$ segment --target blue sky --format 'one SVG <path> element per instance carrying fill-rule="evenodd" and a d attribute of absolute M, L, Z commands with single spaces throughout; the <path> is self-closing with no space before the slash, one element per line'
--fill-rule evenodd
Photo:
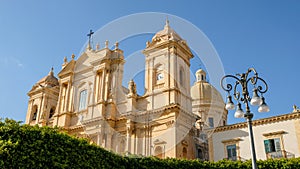
<path fill-rule="evenodd" d="M 47 74 L 53 65 L 56 74 L 60 71 L 64 56 L 70 57 L 72 53 L 78 54 L 87 39 L 86 35 L 90 29 L 96 30 L 117 18 L 131 14 L 143 12 L 161 12 L 180 17 L 192 23 L 204 32 L 214 46 L 223 64 L 226 74 L 232 74 L 244 72 L 249 67 L 255 67 L 259 73 L 267 82 L 269 86 L 269 90 L 265 97 L 271 109 L 270 113 L 256 113 L 256 108 L 252 109 L 255 114 L 255 119 L 291 112 L 293 104 L 300 105 L 299 72 L 298 67 L 299 63 L 300 37 L 300 2 L 295 0 L 283 1 L 240 1 L 236 0 L 220 1 L 216 0 L 202 1 L 172 1 L 168 0 L 162 1 L 109 1 L 105 2 L 93 1 L 60 1 L 56 0 L 50 1 L 12 1 L 0 1 L 0 72 L 1 80 L 0 87 L 1 91 L 0 102 L 0 117 L 7 117 L 24 121 L 27 109 L 28 98 L 27 93 L 36 82 Z M 120 46 L 125 52 L 133 50 L 130 46 L 139 45 L 143 47 L 147 39 L 141 44 L 134 43 Z M 229 123 L 244 121 L 244 119 L 233 119 L 233 112 L 229 112 Z"/>

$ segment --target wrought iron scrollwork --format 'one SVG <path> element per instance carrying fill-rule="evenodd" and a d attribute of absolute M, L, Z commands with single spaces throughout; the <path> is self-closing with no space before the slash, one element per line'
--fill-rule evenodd
<path fill-rule="evenodd" d="M 252 83 L 254 89 L 255 87 L 259 93 L 262 94 L 266 93 L 268 89 L 268 87 L 267 83 L 263 79 L 258 76 L 258 74 L 254 68 L 249 68 L 247 72 L 245 73 L 235 75 L 237 76 L 231 75 L 227 75 L 222 78 L 221 82 L 221 86 L 230 96 L 230 93 L 233 89 L 233 95 L 235 100 L 243 102 L 250 101 L 251 99 L 248 89 L 248 84 Z M 229 79 L 227 78 L 232 78 L 236 81 L 235 82 L 234 84 L 225 82 L 225 79 Z M 257 82 L 262 82 L 263 85 L 255 86 L 259 83 Z M 239 85 L 242 89 L 242 91 L 239 91 L 238 89 Z"/>

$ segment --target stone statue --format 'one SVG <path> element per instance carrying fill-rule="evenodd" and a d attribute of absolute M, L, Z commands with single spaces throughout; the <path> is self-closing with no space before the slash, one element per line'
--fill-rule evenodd
<path fill-rule="evenodd" d="M 293 108 L 293 112 L 297 112 L 299 109 L 298 108 L 294 103 Z"/>

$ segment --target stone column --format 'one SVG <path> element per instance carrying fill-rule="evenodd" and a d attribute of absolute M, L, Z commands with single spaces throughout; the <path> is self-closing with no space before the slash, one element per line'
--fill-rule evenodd
<path fill-rule="evenodd" d="M 96 104 L 98 101 L 98 97 L 99 93 L 98 95 L 99 91 L 98 93 L 99 88 L 98 90 L 99 86 L 98 87 L 99 82 L 99 74 L 95 69 L 94 72 L 94 77 L 95 75 L 94 82 L 94 93 L 95 91 L 94 100 Z"/>
<path fill-rule="evenodd" d="M 68 112 L 69 112 L 69 103 L 68 105 L 70 98 L 70 90 L 71 86 L 69 80 L 68 82 L 66 94 L 65 98 L 66 96 L 65 103 L 65 111 Z"/>
<path fill-rule="evenodd" d="M 106 147 L 109 151 L 111 148 L 112 138 L 112 134 L 114 134 L 110 131 L 109 130 L 106 134 Z"/>
<path fill-rule="evenodd" d="M 106 148 L 107 138 L 107 134 L 103 133 L 101 133 L 102 141 L 101 139 L 102 143 L 101 146 L 104 148 Z"/>
<path fill-rule="evenodd" d="M 97 132 L 97 145 L 102 146 L 101 143 L 102 143 L 103 135 L 101 132 Z"/>
<path fill-rule="evenodd" d="M 105 69 L 104 68 L 103 81 L 102 99 L 105 100 L 109 99 L 108 98 L 108 94 L 110 93 L 109 89 L 110 91 L 109 80 L 109 70 Z"/>
<path fill-rule="evenodd" d="M 126 137 L 127 141 L 126 140 L 127 145 L 126 143 L 126 150 L 125 148 L 126 153 L 130 152 L 131 154 L 131 138 L 132 128 L 129 126 L 127 126 L 127 133 Z"/>

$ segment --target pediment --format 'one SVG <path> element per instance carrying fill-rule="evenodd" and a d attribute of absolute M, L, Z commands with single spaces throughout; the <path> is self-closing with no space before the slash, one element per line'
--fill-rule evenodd
<path fill-rule="evenodd" d="M 90 61 L 90 57 L 85 51 L 78 59 L 76 62 L 76 63 L 74 71 L 76 72 L 87 69 L 87 68 L 91 66 Z"/>
<path fill-rule="evenodd" d="M 73 73 L 74 71 L 74 69 L 76 61 L 74 60 L 72 60 L 68 63 L 67 64 L 58 74 L 58 77 L 61 78 L 66 75 L 70 73 Z"/>
<path fill-rule="evenodd" d="M 89 50 L 85 52 L 80 56 L 76 62 L 75 70 L 74 71 L 76 72 L 83 71 L 95 66 L 96 65 L 100 63 L 106 58 L 108 50 L 104 49 L 104 50 L 97 51 Z"/>
<path fill-rule="evenodd" d="M 165 144 L 166 144 L 166 142 L 160 139 L 156 139 L 153 143 L 154 145 Z"/>

